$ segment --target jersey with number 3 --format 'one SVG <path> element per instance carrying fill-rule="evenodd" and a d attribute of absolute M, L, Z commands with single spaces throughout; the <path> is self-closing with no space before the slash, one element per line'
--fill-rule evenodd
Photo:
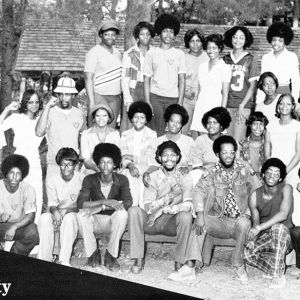
<path fill-rule="evenodd" d="M 254 57 L 254 56 L 249 53 L 245 53 L 243 57 L 238 60 L 235 59 L 231 52 L 222 58 L 224 59 L 225 63 L 230 65 L 232 71 L 232 75 L 230 84 L 230 88 L 228 98 L 228 102 L 227 107 L 232 108 L 238 108 L 240 103 L 242 102 L 247 93 L 249 87 L 252 80 L 256 80 L 259 76 L 259 71 L 257 62 Z M 250 99 L 250 100 L 245 107 L 247 108 L 251 108 L 253 104 L 254 99 Z"/>

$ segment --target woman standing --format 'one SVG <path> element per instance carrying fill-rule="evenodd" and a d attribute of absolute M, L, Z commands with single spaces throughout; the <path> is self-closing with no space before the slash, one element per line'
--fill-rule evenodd
<path fill-rule="evenodd" d="M 100 103 L 91 109 L 90 114 L 92 117 L 92 127 L 84 131 L 81 136 L 81 156 L 83 160 L 85 168 L 83 171 L 85 174 L 89 174 L 99 172 L 99 167 L 95 163 L 92 158 L 92 154 L 96 145 L 100 143 L 111 143 L 119 146 L 120 142 L 120 137 L 118 131 L 117 131 L 108 125 L 114 120 L 114 114 L 112 110 L 108 105 L 104 103 Z"/>
<path fill-rule="evenodd" d="M 143 208 L 143 188 L 142 177 L 145 171 L 151 166 L 157 165 L 155 161 L 155 157 L 157 133 L 145 125 L 150 122 L 152 118 L 152 109 L 148 103 L 141 101 L 136 101 L 130 105 L 128 112 L 128 117 L 134 127 L 122 133 L 121 138 L 122 163 L 123 173 L 128 178 L 133 199 L 133 207 L 138 205 Z"/>
<path fill-rule="evenodd" d="M 235 26 L 224 33 L 224 41 L 225 45 L 232 49 L 229 54 L 225 55 L 223 58 L 226 64 L 230 66 L 232 73 L 228 98 L 228 102 L 226 99 L 222 102 L 222 106 L 227 108 L 232 118 L 232 122 L 228 129 L 228 134 L 234 136 L 237 141 L 244 139 L 246 135 L 246 126 L 245 122 L 249 117 L 252 107 L 254 107 L 254 93 L 256 89 L 257 79 L 259 75 L 259 71 L 257 62 L 253 55 L 245 50 L 253 44 L 253 37 L 250 31 L 246 27 L 240 26 Z"/>
<path fill-rule="evenodd" d="M 300 123 L 296 120 L 295 107 L 295 100 L 291 94 L 282 94 L 279 99 L 276 106 L 276 115 L 279 119 L 279 120 L 271 122 L 268 125 L 265 137 L 265 153 L 266 159 L 273 157 L 277 157 L 283 161 L 287 167 L 287 173 L 286 182 L 290 184 L 293 188 L 294 199 L 297 199 L 299 195 L 296 189 L 298 181 L 298 173 L 300 157 Z M 295 201 L 294 204 L 293 223 L 296 225 L 300 225 L 300 205 L 299 201 Z"/>
<path fill-rule="evenodd" d="M 30 167 L 28 176 L 26 177 L 26 181 L 34 187 L 36 194 L 36 201 L 37 209 L 35 217 L 35 223 L 38 224 L 38 221 L 41 214 L 43 201 L 42 174 L 39 152 L 39 148 L 42 138 L 37 136 L 35 133 L 35 128 L 38 120 L 39 112 L 42 108 L 42 102 L 41 100 L 34 90 L 30 89 L 24 92 L 21 103 L 13 101 L 5 108 L 0 116 L 0 129 L 3 139 L 0 143 L 1 148 L 6 144 L 4 136 L 4 132 L 9 129 L 12 129 L 14 133 L 14 145 L 16 148 L 15 153 L 23 155 L 28 159 Z M 8 116 L 10 112 L 16 112 L 19 111 L 19 113 L 14 113 Z"/>
<path fill-rule="evenodd" d="M 227 103 L 227 100 L 231 75 L 230 69 L 221 58 L 220 54 L 224 47 L 222 35 L 218 34 L 214 34 L 207 36 L 204 47 L 209 57 L 209 61 L 199 65 L 198 74 L 198 79 L 199 87 L 196 105 L 191 126 L 191 130 L 203 133 L 207 130 L 202 126 L 201 121 L 204 113 L 215 107 L 219 106 L 223 103 Z"/>
<path fill-rule="evenodd" d="M 122 118 L 120 131 L 122 132 L 127 130 L 133 126 L 128 118 L 127 112 L 132 102 L 139 101 L 145 101 L 144 94 L 144 88 L 143 67 L 146 53 L 149 49 L 151 40 L 155 35 L 154 27 L 150 23 L 141 21 L 135 27 L 133 31 L 133 35 L 137 42 L 137 44 L 125 52 L 124 53 L 122 61 L 122 69 L 121 84 L 123 93 L 124 105 L 123 104 Z"/>
<path fill-rule="evenodd" d="M 205 38 L 203 33 L 195 28 L 188 30 L 185 34 L 184 39 L 185 47 L 190 50 L 185 54 L 186 60 L 186 80 L 184 98 L 183 102 L 183 106 L 187 111 L 189 115 L 189 120 L 187 124 L 183 128 L 183 134 L 187 134 L 190 133 L 190 127 L 192 120 L 197 99 L 198 91 L 198 73 L 199 65 L 202 63 L 208 62 L 209 58 L 207 54 L 203 49 L 203 46 L 205 42 Z"/>
<path fill-rule="evenodd" d="M 298 100 L 299 96 L 300 85 L 299 68 L 298 58 L 296 54 L 286 49 L 286 46 L 292 42 L 294 35 L 292 30 L 287 24 L 280 22 L 274 22 L 268 29 L 266 37 L 268 41 L 271 45 L 273 49 L 268 53 L 262 56 L 261 69 L 261 73 L 268 72 L 272 72 L 278 78 L 279 86 L 276 92 L 280 94 L 287 93 L 291 93 L 296 101 Z"/>
<path fill-rule="evenodd" d="M 277 77 L 271 72 L 264 72 L 260 77 L 258 83 L 258 88 L 264 92 L 265 96 L 264 101 L 257 104 L 255 110 L 255 111 L 259 111 L 263 113 L 267 118 L 270 121 L 277 120 L 276 116 L 275 115 L 276 105 L 278 100 L 280 96 L 281 95 L 277 93 L 277 90 L 279 85 Z"/>

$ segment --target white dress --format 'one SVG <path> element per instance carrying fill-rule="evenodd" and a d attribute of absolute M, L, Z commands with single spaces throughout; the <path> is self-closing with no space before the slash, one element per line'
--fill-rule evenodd
<path fill-rule="evenodd" d="M 2 147 L 6 145 L 6 142 L 4 138 L 4 131 L 9 129 L 13 129 L 14 133 L 14 140 L 13 144 L 15 148 L 16 146 L 15 154 L 19 154 L 24 156 L 28 159 L 30 168 L 29 169 L 29 173 L 25 180 L 27 182 L 35 189 L 36 197 L 36 204 L 37 210 L 35 220 L 36 224 L 37 223 L 41 214 L 43 199 L 42 176 L 42 172 L 40 158 L 38 149 L 43 137 L 38 137 L 35 132 L 35 128 L 38 120 L 38 118 L 32 120 L 24 114 L 14 113 L 5 119 L 2 125 L 0 125 L 1 138 L 0 145 Z"/>
<path fill-rule="evenodd" d="M 206 132 L 206 130 L 202 124 L 202 119 L 203 115 L 214 107 L 221 106 L 222 100 L 222 86 L 223 82 L 230 82 L 231 77 L 231 73 L 230 66 L 225 63 L 221 58 L 218 63 L 209 71 L 209 62 L 206 62 L 199 65 L 198 76 L 198 80 L 200 87 L 200 92 L 196 104 L 192 122 L 191 126 L 191 130 Z"/>
<path fill-rule="evenodd" d="M 271 157 L 275 157 L 280 159 L 287 165 L 288 165 L 295 153 L 296 136 L 300 129 L 300 122 L 293 119 L 291 123 L 283 125 L 279 124 L 279 119 L 275 121 L 268 124 L 267 128 L 270 135 L 270 139 L 272 147 L 271 153 Z M 294 206 L 293 221 L 296 226 L 300 226 L 300 208 L 299 193 L 296 188 L 297 184 L 299 181 L 298 174 L 299 164 L 291 171 L 290 171 L 286 178 L 286 182 L 290 184 L 293 188 L 294 202 Z"/>

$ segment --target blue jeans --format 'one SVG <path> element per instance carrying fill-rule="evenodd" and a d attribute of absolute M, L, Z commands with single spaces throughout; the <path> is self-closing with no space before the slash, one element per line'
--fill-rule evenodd
<path fill-rule="evenodd" d="M 224 239 L 228 239 L 232 238 L 236 240 L 236 244 L 233 256 L 233 266 L 238 267 L 244 264 L 243 255 L 245 241 L 249 230 L 251 225 L 250 220 L 244 217 L 233 218 L 225 217 L 220 217 L 207 215 L 205 218 L 206 230 L 207 236 L 206 234 L 206 239 L 211 239 L 212 237 Z M 204 246 L 203 253 L 207 253 Z M 209 241 L 207 242 L 203 245 L 209 245 Z M 205 257 L 203 257 L 203 261 L 206 263 Z"/>

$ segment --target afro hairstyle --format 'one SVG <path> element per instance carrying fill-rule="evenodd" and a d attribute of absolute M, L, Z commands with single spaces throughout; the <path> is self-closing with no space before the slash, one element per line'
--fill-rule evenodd
<path fill-rule="evenodd" d="M 182 120 L 181 122 L 182 127 L 186 125 L 188 123 L 189 117 L 188 113 L 184 107 L 178 104 L 170 104 L 166 109 L 164 115 L 164 119 L 166 123 L 169 122 L 170 119 L 173 114 L 177 114 L 181 116 Z"/>
<path fill-rule="evenodd" d="M 215 154 L 218 154 L 220 151 L 222 143 L 223 144 L 232 144 L 234 147 L 234 151 L 236 151 L 238 146 L 236 141 L 232 136 L 226 135 L 222 135 L 215 140 L 213 144 L 213 150 Z"/>
<path fill-rule="evenodd" d="M 163 13 L 165 14 L 161 14 L 156 20 L 154 24 L 154 28 L 157 35 L 160 35 L 163 30 L 167 28 L 173 29 L 174 30 L 174 34 L 175 36 L 179 33 L 180 29 L 180 23 L 177 18 L 169 14 Z"/>
<path fill-rule="evenodd" d="M 243 47 L 245 49 L 251 46 L 253 42 L 253 36 L 252 34 L 247 27 L 241 26 L 235 26 L 231 28 L 224 33 L 224 44 L 228 47 L 232 49 L 233 47 L 232 42 L 232 38 L 236 33 L 238 30 L 242 31 L 245 36 L 245 43 Z"/>
<path fill-rule="evenodd" d="M 121 161 L 122 156 L 121 155 L 121 151 L 119 147 L 114 144 L 108 143 L 101 143 L 97 145 L 96 145 L 93 152 L 92 157 L 96 165 L 98 166 L 100 161 L 102 157 L 108 157 L 112 159 L 116 168 L 119 168 Z"/>
<path fill-rule="evenodd" d="M 261 175 L 264 175 L 265 173 L 269 167 L 275 167 L 279 168 L 280 172 L 280 179 L 283 181 L 287 175 L 286 166 L 280 159 L 276 158 L 271 158 L 267 160 L 263 163 L 261 170 Z"/>
<path fill-rule="evenodd" d="M 260 111 L 256 111 L 252 113 L 251 114 L 247 120 L 246 121 L 247 128 L 246 131 L 246 137 L 248 137 L 251 133 L 251 127 L 252 123 L 258 121 L 263 123 L 265 127 L 266 127 L 269 122 L 268 118 Z"/>
<path fill-rule="evenodd" d="M 228 128 L 232 120 L 230 115 L 227 109 L 223 107 L 216 107 L 212 109 L 204 114 L 202 119 L 202 123 L 205 128 L 206 128 L 208 121 L 209 117 L 211 117 L 217 120 L 223 130 L 222 131 Z"/>
<path fill-rule="evenodd" d="M 144 28 L 148 29 L 149 32 L 152 38 L 155 36 L 155 31 L 153 25 L 148 22 L 142 21 L 141 21 L 134 27 L 133 31 L 133 35 L 136 40 L 139 38 L 140 31 Z"/>
<path fill-rule="evenodd" d="M 147 123 L 148 123 L 151 121 L 152 117 L 152 109 L 150 105 L 146 102 L 142 101 L 136 101 L 131 104 L 127 113 L 130 121 L 132 120 L 136 112 L 137 113 L 142 113 L 145 115 Z"/>
<path fill-rule="evenodd" d="M 74 165 L 78 163 L 79 161 L 79 156 L 76 151 L 72 148 L 70 148 L 64 147 L 66 148 L 61 148 L 57 153 L 56 157 L 55 158 L 57 164 L 60 165 L 63 160 L 65 160 L 72 161 Z"/>
<path fill-rule="evenodd" d="M 11 169 L 16 167 L 21 171 L 22 175 L 22 179 L 23 179 L 28 175 L 29 171 L 29 163 L 26 157 L 23 156 L 18 154 L 14 154 L 7 156 L 3 161 L 1 166 L 1 170 L 4 177 L 6 177 L 8 173 Z"/>
<path fill-rule="evenodd" d="M 274 36 L 275 37 L 279 37 L 284 39 L 285 45 L 289 45 L 292 41 L 294 36 L 294 34 L 290 26 L 282 22 L 275 22 L 268 28 L 266 36 L 268 42 L 271 43 Z"/>
<path fill-rule="evenodd" d="M 191 39 L 196 35 L 197 35 L 200 40 L 202 44 L 202 46 L 205 42 L 205 38 L 204 33 L 200 30 L 196 28 L 192 28 L 194 29 L 190 29 L 185 33 L 184 38 L 185 47 L 189 49 L 189 44 Z"/>
<path fill-rule="evenodd" d="M 160 165 L 161 163 L 159 157 L 161 157 L 164 150 L 167 149 L 172 149 L 179 157 L 177 164 L 179 163 L 182 157 L 181 151 L 177 144 L 174 142 L 170 140 L 168 140 L 159 145 L 156 151 L 155 155 L 155 159 Z"/>
<path fill-rule="evenodd" d="M 264 72 L 264 73 L 260 75 L 257 85 L 258 89 L 263 90 L 263 85 L 265 78 L 270 77 L 274 80 L 276 86 L 276 90 L 278 88 L 279 84 L 278 80 L 274 73 L 270 72 Z"/>

